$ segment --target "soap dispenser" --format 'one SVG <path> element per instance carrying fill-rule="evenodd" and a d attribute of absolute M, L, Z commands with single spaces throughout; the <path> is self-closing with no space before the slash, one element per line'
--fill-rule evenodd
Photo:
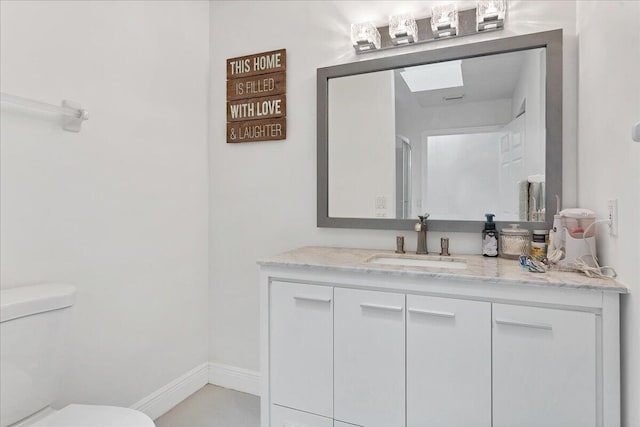
<path fill-rule="evenodd" d="M 482 234 L 482 252 L 483 256 L 492 257 L 498 257 L 498 232 L 496 229 L 496 225 L 493 221 L 494 216 L 496 215 L 488 213 L 489 214 L 485 214 L 486 220 L 485 225 Z"/>

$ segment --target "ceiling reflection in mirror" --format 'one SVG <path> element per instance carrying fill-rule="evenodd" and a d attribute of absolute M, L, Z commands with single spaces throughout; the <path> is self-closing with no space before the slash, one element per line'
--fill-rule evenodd
<path fill-rule="evenodd" d="M 482 221 L 485 213 L 495 213 L 498 221 L 545 221 L 545 138 L 546 48 L 519 51 L 334 78 L 328 80 L 328 217 L 347 218 L 385 218 L 410 219 L 429 211 L 430 219 Z"/>

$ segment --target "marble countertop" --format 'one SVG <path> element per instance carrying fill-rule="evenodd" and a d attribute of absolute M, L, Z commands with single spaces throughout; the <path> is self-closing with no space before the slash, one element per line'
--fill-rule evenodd
<path fill-rule="evenodd" d="M 545 273 L 534 273 L 523 270 L 519 265 L 517 260 L 484 257 L 480 255 L 451 255 L 451 261 L 462 260 L 467 264 L 467 269 L 456 269 L 398 265 L 374 264 L 366 261 L 377 255 L 398 257 L 393 251 L 382 250 L 324 247 L 303 247 L 257 261 L 262 266 L 291 267 L 369 273 L 377 273 L 401 276 L 432 278 L 445 278 L 459 280 L 478 280 L 505 284 L 545 286 L 595 290 L 622 293 L 627 293 L 628 289 L 625 285 L 612 279 L 590 278 L 581 273 L 566 271 L 549 271 Z M 406 253 L 406 257 L 419 259 L 420 255 Z"/>

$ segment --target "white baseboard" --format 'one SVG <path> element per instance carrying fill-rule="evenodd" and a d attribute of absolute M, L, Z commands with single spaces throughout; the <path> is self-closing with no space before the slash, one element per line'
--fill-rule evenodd
<path fill-rule="evenodd" d="M 174 380 L 132 405 L 131 408 L 141 411 L 153 419 L 158 418 L 204 386 L 209 382 L 209 363 L 205 362 Z"/>
<path fill-rule="evenodd" d="M 258 396 L 260 395 L 260 376 L 259 372 L 233 366 L 210 362 L 209 365 L 209 383 L 234 390 Z"/>
<path fill-rule="evenodd" d="M 153 419 L 160 417 L 204 386 L 209 383 L 230 389 L 259 396 L 260 392 L 260 376 L 259 372 L 217 363 L 209 362 L 200 365 L 167 384 L 134 404 L 130 407 L 144 413 Z"/>

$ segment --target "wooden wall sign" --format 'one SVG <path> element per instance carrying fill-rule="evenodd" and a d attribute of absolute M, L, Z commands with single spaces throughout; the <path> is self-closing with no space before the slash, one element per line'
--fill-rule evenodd
<path fill-rule="evenodd" d="M 227 143 L 234 143 L 277 140 L 286 139 L 286 49 L 227 59 Z"/>

